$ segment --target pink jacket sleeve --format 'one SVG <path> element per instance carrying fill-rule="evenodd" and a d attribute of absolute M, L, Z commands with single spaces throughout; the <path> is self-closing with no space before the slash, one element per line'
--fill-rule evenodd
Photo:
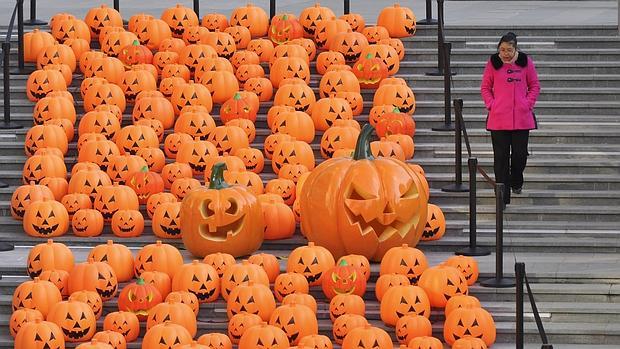
<path fill-rule="evenodd" d="M 540 86 L 537 73 L 533 61 L 529 58 L 527 73 L 527 77 L 526 75 L 527 81 L 528 91 L 526 97 L 531 111 L 533 109 L 539 95 L 540 91 Z"/>
<path fill-rule="evenodd" d="M 494 69 L 489 59 L 486 65 L 483 74 L 481 85 L 481 95 L 483 99 L 486 109 L 490 110 L 495 99 L 493 91 L 494 77 Z"/>

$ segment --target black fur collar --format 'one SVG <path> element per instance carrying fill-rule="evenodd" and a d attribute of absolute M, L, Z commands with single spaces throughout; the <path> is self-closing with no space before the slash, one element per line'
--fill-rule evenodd
<path fill-rule="evenodd" d="M 523 68 L 527 66 L 528 59 L 526 54 L 523 52 L 519 51 L 517 59 L 515 62 L 515 64 Z M 501 68 L 503 64 L 503 63 L 498 53 L 496 53 L 492 55 L 490 59 L 494 68 L 497 70 Z"/>

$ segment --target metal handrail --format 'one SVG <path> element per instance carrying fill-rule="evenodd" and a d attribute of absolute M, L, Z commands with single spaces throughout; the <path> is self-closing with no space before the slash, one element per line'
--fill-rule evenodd
<path fill-rule="evenodd" d="M 11 36 L 12 37 L 16 17 L 18 24 L 18 68 L 21 73 L 24 67 L 23 18 L 23 0 L 17 0 L 9 23 L 6 36 L 1 45 L 2 49 L 3 84 L 4 92 L 4 119 L 2 123 L 0 123 L 0 129 L 14 129 L 21 128 L 21 126 L 11 122 L 10 115 L 11 104 L 10 103 L 10 85 L 11 73 L 9 68 L 10 64 Z M 8 187 L 8 184 L 0 182 L 0 187 Z"/>
<path fill-rule="evenodd" d="M 520 262 L 521 263 L 515 263 L 515 276 L 517 281 L 516 288 L 516 325 L 515 329 L 516 333 L 516 349 L 524 349 L 524 285 L 526 286 L 529 300 L 535 320 L 540 337 L 541 335 L 542 344 L 541 349 L 553 349 L 553 346 L 549 343 L 532 291 L 527 276 L 524 263 Z"/>

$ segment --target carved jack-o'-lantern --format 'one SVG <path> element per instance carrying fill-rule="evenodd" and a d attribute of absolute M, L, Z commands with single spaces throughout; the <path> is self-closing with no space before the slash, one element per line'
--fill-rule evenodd
<path fill-rule="evenodd" d="M 225 165 L 216 164 L 213 168 L 210 180 L 209 189 L 198 189 L 191 192 L 187 195 L 183 202 L 181 218 L 181 228 L 185 245 L 192 254 L 202 256 L 215 252 L 225 252 L 237 256 L 248 254 L 256 250 L 260 245 L 263 239 L 264 226 L 262 210 L 255 196 L 242 186 L 229 187 L 223 178 L 223 173 L 226 168 Z"/>
<path fill-rule="evenodd" d="M 372 126 L 366 125 L 361 132 L 353 159 L 349 158 L 339 158 L 328 160 L 315 169 L 306 180 L 300 194 L 302 228 L 309 239 L 327 248 L 337 257 L 351 253 L 363 255 L 372 260 L 380 260 L 389 248 L 405 243 L 416 244 L 423 230 L 422 222 L 426 216 L 427 198 L 421 194 L 421 184 L 417 174 L 404 163 L 395 160 L 378 158 L 373 160 L 369 153 L 369 137 L 372 132 Z M 379 164 L 389 167 L 391 172 L 389 185 L 380 177 L 368 176 L 370 170 Z M 326 201 L 323 193 L 331 191 L 331 186 L 338 188 L 338 192 L 344 195 Z M 320 209 L 321 215 L 332 218 L 319 222 L 310 218 Z M 343 171 L 345 163 L 348 169 Z M 396 186 L 394 180 L 401 184 Z M 340 220 L 339 215 L 345 215 Z"/>
<path fill-rule="evenodd" d="M 424 289 L 430 300 L 431 305 L 434 307 L 444 307 L 449 299 L 456 295 L 468 295 L 468 286 L 464 276 L 457 268 L 449 266 L 440 265 L 429 268 L 423 272 L 419 280 L 418 285 Z"/>
<path fill-rule="evenodd" d="M 496 334 L 496 329 L 494 321 L 490 313 L 482 308 L 467 309 L 461 308 L 453 311 L 447 316 L 444 325 L 444 340 L 450 345 L 454 345 L 456 340 L 467 337 L 472 337 L 482 339 L 487 346 L 491 346 L 495 342 Z"/>
<path fill-rule="evenodd" d="M 64 334 L 65 341 L 70 342 L 78 342 L 90 340 L 96 331 L 96 320 L 94 312 L 89 305 L 81 301 L 74 300 L 70 300 L 57 303 L 53 306 L 46 318 L 60 327 Z"/>
<path fill-rule="evenodd" d="M 414 314 L 423 316 L 427 318 L 430 317 L 430 302 L 424 290 L 418 286 L 413 286 L 396 286 L 388 290 L 383 297 L 381 301 L 381 318 L 383 322 L 390 326 L 395 326 L 398 319 L 408 314 Z"/>

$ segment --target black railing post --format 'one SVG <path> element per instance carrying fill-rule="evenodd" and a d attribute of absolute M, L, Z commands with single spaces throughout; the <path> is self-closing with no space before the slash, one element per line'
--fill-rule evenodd
<path fill-rule="evenodd" d="M 344 14 L 349 14 L 350 12 L 350 0 L 344 0 L 344 8 L 343 10 Z"/>
<path fill-rule="evenodd" d="M 443 70 L 444 66 L 443 61 L 445 55 L 443 51 L 444 49 L 444 39 L 443 28 L 444 22 L 443 18 L 444 14 L 443 7 L 444 0 L 437 0 L 438 6 L 438 25 L 437 29 L 438 41 L 438 65 L 436 70 L 426 73 L 426 75 L 433 76 L 443 76 Z"/>
<path fill-rule="evenodd" d="M 18 68 L 20 72 L 24 72 L 24 38 L 23 40 L 24 32 L 24 23 L 23 8 L 23 4 L 24 0 L 18 0 L 18 19 L 17 17 L 18 23 Z"/>
<path fill-rule="evenodd" d="M 48 23 L 47 22 L 40 20 L 36 18 L 36 0 L 30 0 L 30 19 L 24 21 L 25 26 L 26 25 L 45 25 Z"/>
<path fill-rule="evenodd" d="M 17 129 L 22 128 L 22 126 L 11 122 L 10 84 L 11 74 L 9 67 L 10 65 L 10 58 L 11 42 L 2 42 L 3 68 L 4 109 L 4 119 L 2 123 L 0 123 L 0 129 Z M 8 184 L 0 182 L 0 188 L 8 187 Z"/>
<path fill-rule="evenodd" d="M 478 162 L 477 158 L 470 157 L 468 160 L 469 178 L 469 247 L 456 251 L 455 254 L 469 256 L 480 256 L 489 255 L 490 251 L 488 249 L 477 246 L 477 184 L 476 179 Z"/>
<path fill-rule="evenodd" d="M 193 0 L 193 9 L 199 19 L 200 17 L 200 7 L 199 0 Z"/>
<path fill-rule="evenodd" d="M 523 290 L 524 282 L 525 267 L 524 263 L 515 263 L 516 292 L 516 331 L 515 335 L 516 349 L 524 349 L 524 296 Z"/>
<path fill-rule="evenodd" d="M 114 0 L 113 3 L 113 7 L 115 10 L 120 12 L 120 0 Z"/>
<path fill-rule="evenodd" d="M 480 282 L 480 285 L 487 287 L 503 288 L 514 287 L 516 282 L 511 278 L 505 278 L 503 275 L 503 211 L 505 207 L 504 198 L 504 183 L 496 183 L 495 187 L 496 205 L 496 277 Z"/>
<path fill-rule="evenodd" d="M 270 0 L 270 18 L 271 18 L 275 17 L 276 13 L 276 0 Z"/>
<path fill-rule="evenodd" d="M 424 25 L 433 25 L 438 23 L 438 21 L 437 20 L 432 18 L 432 0 L 426 0 L 426 18 L 423 19 L 419 21 L 417 21 L 417 24 Z"/>
<path fill-rule="evenodd" d="M 462 127 L 461 123 L 462 117 L 463 99 L 454 99 L 454 104 L 455 114 L 459 114 L 455 118 L 455 122 L 456 126 L 455 131 L 455 183 L 442 188 L 442 191 L 449 192 L 465 192 L 469 191 L 468 186 L 462 183 L 462 141 L 461 137 L 462 131 Z M 451 115 L 448 113 L 446 116 L 446 121 L 444 130 L 448 130 L 451 126 L 450 119 Z M 445 96 L 449 96 L 450 93 L 449 88 Z M 444 76 L 449 78 L 449 74 Z M 449 45 L 446 50 L 449 51 Z"/>
<path fill-rule="evenodd" d="M 444 78 L 444 122 L 441 126 L 432 128 L 433 131 L 453 131 L 456 129 L 452 123 L 451 106 L 451 76 L 448 74 L 443 74 Z M 442 61 L 443 67 L 442 71 L 450 71 L 451 69 L 450 65 L 451 65 L 450 57 L 451 51 L 451 43 L 443 43 L 444 48 L 441 52 L 444 56 Z"/>

